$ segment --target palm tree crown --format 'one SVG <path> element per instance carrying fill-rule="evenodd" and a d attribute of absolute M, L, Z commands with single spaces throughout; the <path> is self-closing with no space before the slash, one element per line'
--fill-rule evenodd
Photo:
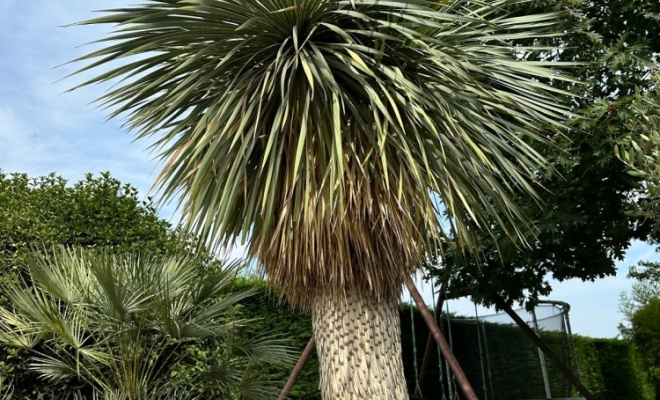
<path fill-rule="evenodd" d="M 157 182 L 166 199 L 181 195 L 183 213 L 190 228 L 206 238 L 226 245 L 238 237 L 247 240 L 249 252 L 295 305 L 309 306 L 314 292 L 331 290 L 338 293 L 349 287 L 369 289 L 383 297 L 398 296 L 403 278 L 419 267 L 424 248 L 445 234 L 438 218 L 437 197 L 452 218 L 452 227 L 465 241 L 470 239 L 467 221 L 479 223 L 496 210 L 512 221 L 522 218 L 507 192 L 516 187 L 531 191 L 530 177 L 545 165 L 542 157 L 529 146 L 566 118 L 566 111 L 553 97 L 552 88 L 540 82 L 565 78 L 556 69 L 560 64 L 521 61 L 534 47 L 513 47 L 509 41 L 554 34 L 561 13 L 515 16 L 508 13 L 520 2 L 512 0 L 442 0 L 150 0 L 143 5 L 107 10 L 108 14 L 81 24 L 118 24 L 115 33 L 102 41 L 110 44 L 78 60 L 92 60 L 82 71 L 131 56 L 139 56 L 79 86 L 121 78 L 128 79 L 102 97 L 103 104 L 114 109 L 112 115 L 127 114 L 127 126 L 145 137 L 163 133 L 156 146 L 166 164 Z"/>

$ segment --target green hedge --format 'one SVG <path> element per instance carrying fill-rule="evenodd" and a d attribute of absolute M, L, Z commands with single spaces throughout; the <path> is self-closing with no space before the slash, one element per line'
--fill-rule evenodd
<path fill-rule="evenodd" d="M 271 333 L 278 335 L 288 340 L 288 344 L 302 350 L 307 344 L 312 334 L 311 318 L 310 314 L 294 310 L 286 305 L 280 303 L 274 294 L 268 294 L 264 283 L 259 280 L 246 279 L 236 282 L 237 289 L 247 289 L 256 286 L 264 291 L 241 302 L 241 311 L 246 318 L 255 318 L 250 324 L 243 328 L 243 334 L 250 336 Z M 318 388 L 318 359 L 314 351 L 307 362 L 290 395 L 291 399 L 306 400 L 320 400 L 321 398 Z M 264 372 L 264 377 L 269 380 L 280 381 L 283 387 L 290 374 L 290 368 L 270 368 Z"/>
<path fill-rule="evenodd" d="M 515 326 L 487 323 L 478 329 L 476 323 L 464 319 L 456 318 L 442 324 L 448 340 L 452 342 L 455 355 L 480 399 L 545 399 L 545 392 L 542 371 L 537 348 L 525 334 Z M 414 389 L 414 363 L 410 317 L 410 310 L 406 309 L 402 314 L 402 337 L 404 352 L 403 356 L 410 389 Z M 548 376 L 553 397 L 570 397 L 571 389 L 566 379 L 550 362 L 546 361 Z M 446 378 L 440 383 L 437 350 L 431 358 L 432 367 L 426 384 L 421 388 L 422 394 L 437 393 L 449 385 Z M 420 365 L 428 331 L 418 312 L 414 310 L 416 340 L 418 351 L 418 365 Z M 544 340 L 554 351 L 564 359 L 562 339 L 560 335 L 544 334 Z"/>
<path fill-rule="evenodd" d="M 515 326 L 486 324 L 483 331 L 478 332 L 474 323 L 453 318 L 450 323 L 455 354 L 473 385 L 480 399 L 515 400 L 545 398 L 538 351 L 529 339 Z M 576 336 L 575 341 L 583 383 L 592 391 L 598 400 L 655 400 L 652 387 L 646 381 L 646 376 L 628 341 L 609 339 L 595 339 Z M 267 333 L 279 334 L 293 346 L 302 350 L 312 335 L 311 317 L 308 313 L 292 310 L 286 305 L 279 303 L 276 296 L 266 294 L 264 282 L 245 278 L 236 282 L 236 289 L 256 287 L 264 290 L 260 293 L 243 301 L 240 306 L 243 317 L 254 318 L 243 330 L 243 334 L 252 336 Z M 318 359 L 314 353 L 303 370 L 290 396 L 294 400 L 321 400 L 318 388 Z M 415 391 L 415 362 L 410 308 L 404 306 L 401 313 L 403 357 L 404 367 L 410 393 Z M 429 399 L 442 399 L 439 395 L 442 385 L 449 386 L 446 377 L 440 382 L 437 351 L 433 351 L 427 383 L 421 390 Z M 577 396 L 561 373 L 547 360 L 548 371 L 553 397 L 564 397 Z M 428 330 L 418 311 L 414 308 L 412 312 L 417 352 L 417 367 L 421 366 Z M 263 378 L 284 384 L 290 373 L 290 368 L 271 368 L 263 371 Z M 562 357 L 569 357 L 562 353 L 563 345 L 561 335 L 544 333 L 542 337 L 549 346 Z M 5 354 L 0 360 L 0 370 L 27 362 L 18 354 Z M 480 355 L 479 336 L 483 338 L 484 330 L 487 340 L 490 370 L 481 368 L 481 358 L 486 356 L 483 344 Z M 38 397 L 47 385 L 34 385 L 34 399 Z M 60 392 L 70 384 L 63 382 L 56 386 Z M 484 382 L 482 375 L 491 378 Z M 445 321 L 444 328 L 447 333 L 448 326 Z M 59 398 L 47 395 L 43 398 Z"/>
<path fill-rule="evenodd" d="M 653 387 L 646 379 L 646 372 L 634 351 L 629 341 L 613 339 L 598 339 L 576 336 L 574 339 L 579 362 L 582 381 L 599 400 L 651 400 L 656 399 Z"/>
<path fill-rule="evenodd" d="M 528 337 L 516 326 L 485 323 L 483 331 L 477 332 L 476 324 L 460 319 L 452 319 L 450 323 L 455 354 L 480 399 L 545 399 L 545 392 L 538 350 Z M 574 339 L 582 382 L 600 400 L 655 400 L 653 386 L 647 382 L 644 369 L 635 354 L 629 341 L 613 339 L 597 339 L 575 336 Z M 414 390 L 414 363 L 410 317 L 410 310 L 406 307 L 402 313 L 402 333 L 404 366 L 411 394 Z M 579 396 L 559 370 L 546 357 L 545 361 L 552 394 L 554 398 Z M 550 332 L 540 334 L 544 341 L 557 355 L 568 363 L 573 362 L 561 334 Z M 442 388 L 439 380 L 437 352 L 433 352 L 429 381 L 422 389 L 422 393 L 433 399 Z M 418 354 L 418 367 L 421 363 L 428 331 L 418 312 L 414 309 L 415 332 Z M 479 336 L 484 337 L 485 331 L 490 369 L 485 368 L 482 372 L 480 359 Z M 482 348 L 485 360 L 485 344 Z M 444 330 L 448 328 L 445 321 Z M 443 383 L 447 386 L 446 378 Z"/>
<path fill-rule="evenodd" d="M 474 323 L 458 320 L 450 321 L 455 354 L 481 399 L 513 400 L 518 399 L 539 399 L 546 398 L 537 348 L 516 326 L 493 324 L 486 324 L 484 328 L 487 341 L 490 368 L 482 371 L 478 335 L 483 338 L 484 331 L 478 333 Z M 647 383 L 644 371 L 634 354 L 629 341 L 610 339 L 595 339 L 576 336 L 575 341 L 582 381 L 599 400 L 651 400 L 655 399 L 652 387 Z M 245 328 L 245 334 L 258 334 L 266 332 L 278 333 L 289 339 L 292 345 L 302 350 L 307 343 L 312 333 L 310 314 L 290 310 L 286 305 L 279 304 L 275 296 L 257 295 L 245 301 L 242 306 L 247 316 L 259 319 Z M 293 400 L 311 400 L 320 399 L 318 389 L 318 360 L 314 354 L 306 365 L 290 396 Z M 410 308 L 402 307 L 402 339 L 404 367 L 410 393 L 415 392 L 415 378 L 413 340 Z M 569 397 L 577 395 L 562 374 L 550 361 L 546 359 L 546 364 L 553 397 Z M 418 369 L 421 365 L 428 331 L 418 311 L 413 308 L 413 315 Z M 439 398 L 440 386 L 437 352 L 433 352 L 427 383 L 421 392 L 429 398 Z M 543 340 L 561 357 L 567 359 L 571 355 L 564 352 L 565 347 L 561 334 L 542 333 Z M 290 373 L 290 369 L 274 369 L 265 372 L 269 378 L 285 382 Z M 264 285 L 254 281 L 245 281 L 239 285 Z M 485 359 L 485 349 L 482 343 L 482 354 Z M 484 386 L 483 374 L 487 377 Z M 441 384 L 448 385 L 446 379 Z"/>

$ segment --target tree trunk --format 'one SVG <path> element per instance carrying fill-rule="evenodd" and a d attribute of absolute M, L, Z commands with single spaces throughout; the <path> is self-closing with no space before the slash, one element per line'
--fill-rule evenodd
<path fill-rule="evenodd" d="M 363 400 L 368 399 L 391 400 L 406 400 L 408 396 L 402 361 L 400 323 L 397 300 L 377 300 L 373 293 L 366 291 L 347 291 L 346 296 L 333 296 L 326 294 L 318 294 L 313 303 L 313 325 L 320 365 L 320 389 L 324 400 Z"/>

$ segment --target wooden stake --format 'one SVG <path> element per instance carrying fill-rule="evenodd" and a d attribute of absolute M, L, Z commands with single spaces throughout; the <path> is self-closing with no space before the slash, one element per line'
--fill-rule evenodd
<path fill-rule="evenodd" d="M 504 300 L 500 295 L 493 295 L 492 298 L 496 305 L 507 313 L 530 338 L 537 346 L 559 369 L 564 375 L 574 386 L 578 390 L 582 396 L 588 400 L 596 400 L 596 398 L 580 381 L 570 370 L 540 338 L 522 319 Z"/>
<path fill-rule="evenodd" d="M 465 374 L 450 348 L 432 315 L 426 306 L 412 279 L 409 276 L 406 280 L 406 284 L 433 336 L 447 362 L 467 400 L 478 400 L 477 396 L 467 379 Z"/>
<path fill-rule="evenodd" d="M 430 331 L 427 338 L 427 342 L 421 367 L 419 376 L 418 385 L 415 392 L 415 396 L 419 396 L 423 393 L 419 393 L 419 389 L 424 385 L 426 378 L 427 373 L 430 366 L 431 355 L 435 349 L 434 338 Z M 436 319 L 442 315 L 443 299 L 444 301 L 443 295 L 446 289 L 446 285 L 444 282 L 441 286 L 437 301 L 435 310 L 436 324 L 438 321 Z"/>
<path fill-rule="evenodd" d="M 290 392 L 301 372 L 303 368 L 315 347 L 315 339 L 313 335 L 309 341 L 302 353 L 298 361 L 294 367 L 278 399 L 279 400 L 285 400 L 290 393 Z"/>

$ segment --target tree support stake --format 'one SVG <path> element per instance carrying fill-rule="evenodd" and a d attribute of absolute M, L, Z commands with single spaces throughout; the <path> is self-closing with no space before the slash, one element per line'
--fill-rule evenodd
<path fill-rule="evenodd" d="M 291 390 L 315 347 L 315 339 L 313 335 L 309 341 L 302 353 L 298 361 L 294 367 L 278 399 L 279 400 L 285 400 L 290 393 Z"/>
<path fill-rule="evenodd" d="M 430 331 L 430 333 L 435 340 L 439 347 L 467 400 L 479 400 L 471 385 L 468 381 L 466 376 L 434 319 L 424 302 L 412 279 L 408 277 L 405 282 Z M 300 374 L 304 366 L 315 347 L 315 338 L 312 336 L 291 373 L 278 399 L 279 400 L 285 400 Z"/>
<path fill-rule="evenodd" d="M 408 277 L 405 282 L 407 287 L 415 301 L 426 323 L 455 377 L 458 384 L 467 400 L 479 400 L 460 365 L 454 355 L 449 345 L 423 300 L 412 279 Z"/>
<path fill-rule="evenodd" d="M 585 399 L 590 400 L 596 400 L 596 398 L 580 381 L 570 370 L 527 324 L 522 319 L 504 300 L 500 295 L 493 295 L 492 298 L 497 307 L 498 307 L 506 312 L 530 338 L 537 346 L 558 368 L 563 374 Z"/>
<path fill-rule="evenodd" d="M 431 361 L 432 354 L 435 349 L 434 338 L 430 331 L 427 338 L 427 342 L 421 367 L 419 376 L 418 387 L 421 388 L 426 383 L 426 379 L 430 365 Z M 443 282 L 440 289 L 440 293 L 438 295 L 437 303 L 435 308 L 436 312 L 435 318 L 439 318 L 442 314 L 443 300 L 444 300 L 443 295 L 445 295 L 446 287 L 447 285 Z M 421 394 L 417 388 L 414 395 L 420 396 Z M 438 323 L 438 320 L 435 321 Z"/>

